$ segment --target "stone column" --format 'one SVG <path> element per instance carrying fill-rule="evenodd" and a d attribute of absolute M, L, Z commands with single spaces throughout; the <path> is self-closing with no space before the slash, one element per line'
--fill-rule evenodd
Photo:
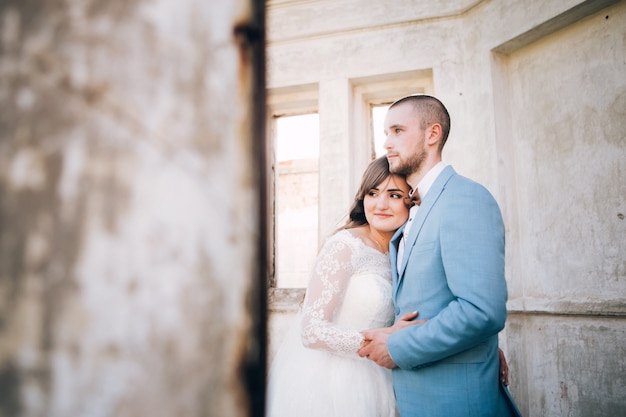
<path fill-rule="evenodd" d="M 349 188 L 351 176 L 350 164 L 345 162 L 350 152 L 351 135 L 350 130 L 350 97 L 351 88 L 349 80 L 345 78 L 340 78 L 320 81 L 319 92 L 320 138 L 320 161 L 319 186 L 321 190 L 326 189 L 334 190 L 332 194 L 320 193 L 319 206 L 319 245 L 340 226 L 345 223 L 348 208 L 355 192 Z"/>

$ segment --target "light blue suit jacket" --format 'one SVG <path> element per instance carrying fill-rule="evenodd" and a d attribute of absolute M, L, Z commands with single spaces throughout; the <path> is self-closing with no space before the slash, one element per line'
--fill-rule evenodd
<path fill-rule="evenodd" d="M 390 242 L 396 318 L 410 311 L 419 311 L 419 319 L 428 319 L 427 323 L 406 328 L 390 336 L 388 342 L 390 355 L 398 367 L 393 371 L 394 387 L 401 417 L 415 417 L 510 416 L 515 407 L 509 404 L 508 392 L 499 382 L 498 332 L 505 326 L 507 291 L 504 271 L 504 228 L 501 213 L 495 200 L 485 187 L 457 174 L 452 167 L 446 166 L 422 201 L 405 242 L 405 254 L 399 270 L 396 262 L 398 245 L 403 228 L 396 233 Z"/>

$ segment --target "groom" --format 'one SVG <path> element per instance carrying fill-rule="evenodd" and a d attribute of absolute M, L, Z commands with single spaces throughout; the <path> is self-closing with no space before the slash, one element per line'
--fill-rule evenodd
<path fill-rule="evenodd" d="M 390 241 L 396 319 L 409 311 L 419 311 L 419 318 L 429 320 L 425 323 L 408 327 L 392 334 L 389 329 L 377 329 L 363 332 L 366 341 L 358 353 L 393 371 L 393 384 L 401 417 L 515 416 L 517 411 L 499 377 L 498 332 L 505 326 L 507 291 L 504 273 L 504 226 L 498 205 L 486 188 L 458 174 L 442 162 L 441 156 L 450 128 L 450 117 L 444 105 L 436 98 L 424 95 L 414 95 L 400 99 L 390 106 L 385 121 L 386 140 L 384 144 L 392 173 L 405 175 L 408 183 L 421 197 L 421 205 L 412 208 L 407 222 Z"/>

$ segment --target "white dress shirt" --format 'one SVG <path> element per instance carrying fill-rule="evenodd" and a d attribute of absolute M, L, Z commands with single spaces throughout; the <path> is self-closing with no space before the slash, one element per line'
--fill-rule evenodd
<path fill-rule="evenodd" d="M 416 190 L 419 194 L 421 199 L 425 198 L 427 193 L 439 175 L 447 165 L 444 162 L 440 161 L 424 176 L 417 186 Z M 397 269 L 400 271 L 404 255 L 405 237 L 409 234 L 411 226 L 419 208 L 419 205 L 414 205 L 410 210 L 408 219 L 404 228 L 402 236 L 399 243 L 397 261 Z"/>

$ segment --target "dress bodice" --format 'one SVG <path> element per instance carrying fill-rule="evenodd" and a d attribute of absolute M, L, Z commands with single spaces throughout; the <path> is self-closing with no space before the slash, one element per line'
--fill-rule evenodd
<path fill-rule="evenodd" d="M 388 326 L 393 323 L 394 311 L 392 296 L 390 263 L 388 256 L 367 245 L 349 230 L 343 230 L 330 237 L 322 248 L 314 266 L 303 306 L 301 336 L 304 345 L 311 348 L 326 350 L 357 357 L 357 352 L 363 339 L 360 331 L 372 328 Z"/>

